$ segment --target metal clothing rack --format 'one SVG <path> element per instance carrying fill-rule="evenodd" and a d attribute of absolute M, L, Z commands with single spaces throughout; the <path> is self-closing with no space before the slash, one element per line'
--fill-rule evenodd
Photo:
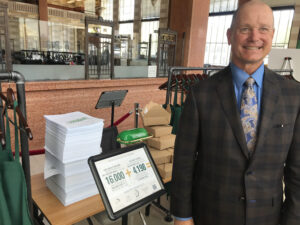
<path fill-rule="evenodd" d="M 169 68 L 167 84 L 166 99 L 166 105 L 170 103 L 171 95 L 172 91 L 171 88 L 172 76 L 175 75 L 175 76 L 178 75 L 182 74 L 183 71 L 203 71 L 204 74 L 210 75 L 215 72 L 219 71 L 225 68 L 226 67 L 171 67 Z M 272 71 L 273 71 L 284 76 L 286 79 L 290 79 L 294 80 L 298 82 L 293 76 L 293 69 L 272 69 Z"/>
<path fill-rule="evenodd" d="M 210 75 L 212 72 L 221 70 L 225 67 L 171 67 L 169 68 L 167 85 L 166 98 L 166 105 L 170 103 L 171 91 L 171 84 L 172 76 L 174 75 L 178 75 L 183 71 L 203 71 L 205 74 Z"/>
<path fill-rule="evenodd" d="M 21 73 L 17 72 L 8 72 L 6 73 L 0 73 L 0 91 L 2 91 L 1 82 L 6 81 L 6 82 L 10 82 L 12 81 L 16 83 L 16 87 L 17 95 L 18 105 L 25 119 L 27 118 L 26 113 L 25 87 L 25 79 L 23 75 Z M 20 139 L 22 158 L 22 166 L 23 168 L 26 181 L 27 189 L 28 203 L 31 217 L 33 218 L 32 215 L 32 200 L 31 189 L 30 168 L 29 153 L 28 138 L 26 133 L 20 130 Z M 4 121 L 2 116 L 0 116 L 0 126 L 2 130 L 3 132 L 4 130 Z M 0 113 L 2 114 L 3 110 L 4 110 L 2 101 L 0 101 Z M 20 124 L 21 128 L 23 126 L 21 122 Z"/>

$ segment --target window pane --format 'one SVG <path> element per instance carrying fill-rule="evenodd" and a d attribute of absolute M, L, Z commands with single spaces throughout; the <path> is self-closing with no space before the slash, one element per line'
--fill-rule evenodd
<path fill-rule="evenodd" d="M 150 34 L 152 34 L 151 37 L 152 38 L 151 45 L 151 56 L 155 56 L 157 51 L 158 37 L 158 35 L 153 35 L 154 31 L 157 31 L 159 27 L 159 21 L 153 21 L 149 22 L 142 22 L 141 27 L 141 42 L 147 42 L 149 45 L 149 38 Z"/>
<path fill-rule="evenodd" d="M 273 12 L 274 14 L 274 23 L 275 31 L 273 41 L 273 47 L 280 48 L 287 48 L 289 40 L 292 22 L 294 14 L 294 10 L 292 9 L 290 10 L 277 10 Z"/>
<path fill-rule="evenodd" d="M 161 0 L 154 1 L 148 0 L 142 0 L 141 5 L 141 15 L 142 19 L 151 18 L 156 18 L 160 16 L 160 8 Z"/>
<path fill-rule="evenodd" d="M 131 39 L 133 39 L 133 23 L 121 23 L 123 24 L 119 24 L 119 34 L 122 35 L 131 35 Z"/>
<path fill-rule="evenodd" d="M 83 41 L 81 37 L 80 39 L 80 30 L 83 30 L 75 26 L 64 24 L 48 21 L 48 50 L 52 51 L 67 52 L 78 52 L 83 51 Z"/>
<path fill-rule="evenodd" d="M 23 50 L 38 50 L 40 49 L 39 44 L 38 22 L 38 20 L 28 18 L 24 18 L 20 17 L 19 20 L 19 24 L 20 44 L 20 49 Z"/>
<path fill-rule="evenodd" d="M 112 22 L 113 18 L 113 0 L 101 0 L 101 17 L 105 20 L 111 20 Z"/>
<path fill-rule="evenodd" d="M 222 12 L 233 11 L 237 9 L 238 1 L 239 0 L 211 0 L 210 3 L 210 13 L 215 12 Z"/>
<path fill-rule="evenodd" d="M 208 26 L 206 42 L 206 46 L 205 59 L 204 63 L 206 64 L 226 66 L 229 62 L 230 47 L 227 42 L 227 38 L 226 34 L 227 30 L 230 26 L 232 18 L 232 15 L 224 15 L 222 16 L 210 16 L 208 22 Z"/>
<path fill-rule="evenodd" d="M 119 20 L 122 21 L 133 20 L 134 18 L 134 0 L 119 0 Z"/>

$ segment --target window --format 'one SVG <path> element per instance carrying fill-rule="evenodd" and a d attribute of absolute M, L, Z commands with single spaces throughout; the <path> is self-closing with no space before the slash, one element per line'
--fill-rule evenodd
<path fill-rule="evenodd" d="M 20 48 L 22 50 L 38 50 L 40 49 L 39 42 L 38 21 L 39 20 L 33 19 L 20 17 L 19 20 Z"/>
<path fill-rule="evenodd" d="M 215 13 L 224 12 L 233 11 L 237 9 L 238 1 L 239 0 L 211 0 L 210 3 L 210 13 Z"/>
<path fill-rule="evenodd" d="M 141 0 L 141 15 L 142 19 L 157 18 L 161 17 L 160 16 L 160 10 L 161 0 L 152 1 L 150 0 Z"/>
<path fill-rule="evenodd" d="M 119 34 L 122 35 L 130 35 L 132 40 L 133 38 L 133 23 L 122 23 L 120 24 L 119 25 Z"/>
<path fill-rule="evenodd" d="M 83 41 L 81 37 L 80 39 L 80 30 L 84 29 L 75 26 L 59 23 L 48 21 L 48 49 L 49 51 L 70 52 L 79 52 L 83 50 Z"/>
<path fill-rule="evenodd" d="M 276 10 L 275 8 L 273 12 L 274 16 L 274 23 L 275 31 L 272 45 L 276 48 L 288 48 L 288 46 L 293 17 L 294 15 L 294 9 L 290 9 Z"/>
<path fill-rule="evenodd" d="M 150 21 L 148 22 L 142 22 L 141 27 L 141 42 L 145 42 L 149 43 L 149 38 L 150 34 L 152 34 L 151 39 L 152 37 L 151 44 L 151 56 L 156 57 L 158 41 L 158 35 L 153 35 L 154 32 L 158 30 L 159 26 L 159 21 Z"/>
<path fill-rule="evenodd" d="M 108 20 L 113 21 L 113 0 L 101 0 L 101 16 L 104 20 Z"/>
<path fill-rule="evenodd" d="M 230 53 L 231 47 L 228 45 L 226 33 L 228 28 L 229 28 L 232 20 L 232 15 L 224 15 L 222 16 L 210 16 L 208 22 L 208 26 L 206 42 L 205 57 L 204 63 L 207 64 L 224 66 L 228 64 L 229 62 Z"/>
<path fill-rule="evenodd" d="M 139 52 L 140 56 L 144 55 L 146 60 L 146 57 L 148 57 L 148 52 L 151 44 L 151 50 L 150 55 L 152 59 L 156 58 L 158 45 L 158 33 L 154 31 L 158 31 L 159 27 L 160 8 L 161 4 L 161 0 L 151 0 L 153 1 L 147 0 L 142 0 L 141 3 L 141 15 L 142 19 L 141 26 L 141 42 L 139 48 L 140 48 Z M 149 43 L 149 38 L 151 34 L 151 43 Z"/>
<path fill-rule="evenodd" d="M 233 11 L 237 9 L 238 0 L 210 0 L 210 15 L 208 20 L 208 24 L 206 42 L 205 56 L 204 63 L 207 64 L 220 66 L 224 66 L 229 63 L 230 53 L 231 47 L 228 45 L 226 33 L 231 24 Z"/>
<path fill-rule="evenodd" d="M 134 0 L 119 0 L 119 21 L 124 21 L 133 20 L 134 18 Z"/>

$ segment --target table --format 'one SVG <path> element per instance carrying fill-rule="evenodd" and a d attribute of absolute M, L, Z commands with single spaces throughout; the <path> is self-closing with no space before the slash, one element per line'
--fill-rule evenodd
<path fill-rule="evenodd" d="M 105 210 L 102 200 L 99 194 L 92 196 L 88 198 L 72 204 L 68 206 L 64 206 L 56 197 L 46 186 L 43 173 L 31 176 L 32 199 L 37 208 L 41 211 L 50 224 L 55 225 L 71 225 L 103 211 Z M 164 183 L 171 181 L 171 177 L 166 179 L 163 179 Z"/>

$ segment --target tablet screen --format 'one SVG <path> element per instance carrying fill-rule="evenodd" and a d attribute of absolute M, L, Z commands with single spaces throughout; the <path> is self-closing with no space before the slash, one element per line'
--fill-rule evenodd
<path fill-rule="evenodd" d="M 123 152 L 121 149 L 108 157 L 97 158 L 97 156 L 91 158 L 93 163 L 92 170 L 94 177 L 101 182 L 96 182 L 101 194 L 104 199 L 104 203 L 109 203 L 109 207 L 106 207 L 107 211 L 112 210 L 111 214 L 115 214 L 127 208 L 130 208 L 138 202 L 140 207 L 144 199 L 148 199 L 146 203 L 153 200 L 148 198 L 151 196 L 157 195 L 158 192 L 164 193 L 164 186 L 151 157 L 145 145 L 138 144 L 136 149 L 133 147 L 125 148 Z"/>

